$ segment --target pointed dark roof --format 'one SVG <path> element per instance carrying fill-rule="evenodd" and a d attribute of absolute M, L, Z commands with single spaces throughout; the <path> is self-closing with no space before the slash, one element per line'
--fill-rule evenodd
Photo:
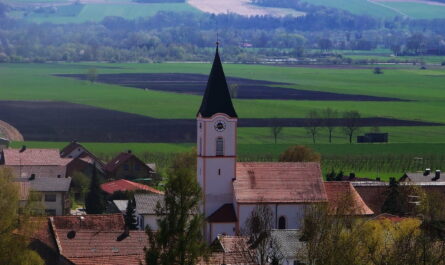
<path fill-rule="evenodd" d="M 237 116 L 236 112 L 233 106 L 228 87 L 219 54 L 218 48 L 217 46 L 215 56 L 205 92 L 203 98 L 202 103 L 197 115 L 201 114 L 202 117 L 208 118 L 217 113 L 223 113 L 228 115 L 228 116 L 236 118 Z"/>

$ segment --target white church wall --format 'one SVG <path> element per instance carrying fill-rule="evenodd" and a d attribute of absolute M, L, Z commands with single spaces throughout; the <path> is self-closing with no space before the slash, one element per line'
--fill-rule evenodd
<path fill-rule="evenodd" d="M 284 216 L 286 220 L 286 229 L 300 229 L 302 225 L 302 219 L 304 216 L 304 212 L 305 204 L 267 204 L 270 208 L 272 212 L 273 216 L 273 221 L 274 229 L 278 229 L 278 219 L 282 216 Z M 256 205 L 254 204 L 239 204 L 239 223 L 241 230 L 245 225 L 246 221 L 250 216 L 252 211 L 255 209 Z"/>

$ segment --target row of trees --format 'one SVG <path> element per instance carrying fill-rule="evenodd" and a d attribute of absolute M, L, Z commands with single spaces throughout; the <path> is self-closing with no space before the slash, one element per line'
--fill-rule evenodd
<path fill-rule="evenodd" d="M 334 131 L 335 133 L 336 128 L 341 127 L 342 131 L 348 138 L 350 143 L 352 143 L 353 137 L 360 129 L 360 122 L 361 116 L 358 111 L 347 111 L 341 114 L 340 116 L 339 112 L 330 108 L 326 108 L 320 112 L 316 110 L 312 110 L 307 114 L 306 119 L 307 119 L 305 128 L 308 134 L 311 135 L 314 144 L 316 143 L 316 139 L 322 128 L 325 128 L 328 132 L 329 139 L 329 143 L 332 143 L 332 138 Z"/>

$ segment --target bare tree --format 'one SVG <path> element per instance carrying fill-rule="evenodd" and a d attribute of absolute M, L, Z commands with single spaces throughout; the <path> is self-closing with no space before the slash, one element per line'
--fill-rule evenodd
<path fill-rule="evenodd" d="M 277 139 L 279 135 L 282 132 L 283 128 L 282 126 L 272 125 L 274 126 L 270 127 L 272 135 L 274 138 L 274 143 L 277 144 Z"/>
<path fill-rule="evenodd" d="M 319 132 L 320 127 L 321 129 L 322 124 L 322 120 L 319 114 L 316 110 L 311 110 L 308 114 L 306 120 L 306 126 L 305 126 L 308 133 L 309 134 L 312 136 L 313 143 L 315 144 L 316 142 L 316 137 Z"/>
<path fill-rule="evenodd" d="M 336 120 L 334 120 L 338 118 L 338 111 L 335 110 L 330 108 L 325 108 L 322 113 L 323 119 L 323 126 L 327 128 L 329 136 L 329 143 L 332 143 L 332 134 L 336 127 Z"/>
<path fill-rule="evenodd" d="M 268 206 L 264 204 L 258 204 L 254 209 L 245 223 L 245 226 L 243 230 L 243 234 L 249 238 L 250 247 L 255 250 L 257 258 L 257 262 L 259 265 L 263 265 L 268 263 L 268 258 L 271 251 L 271 231 L 273 227 L 273 214 L 272 209 Z"/>
<path fill-rule="evenodd" d="M 354 134 L 359 131 L 360 127 L 359 121 L 360 121 L 361 116 L 359 112 L 357 111 L 348 111 L 344 113 L 343 112 L 343 117 L 344 123 L 343 130 L 345 134 L 349 137 L 349 142 L 352 143 L 352 139 Z"/>

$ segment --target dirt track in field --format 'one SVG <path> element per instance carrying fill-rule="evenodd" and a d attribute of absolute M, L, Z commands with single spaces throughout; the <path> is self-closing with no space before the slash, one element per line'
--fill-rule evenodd
<path fill-rule="evenodd" d="M 282 100 L 326 100 L 349 101 L 404 101 L 396 98 L 361 95 L 344 94 L 316 91 L 304 90 L 280 87 L 278 86 L 292 85 L 287 83 L 283 83 L 232 77 L 227 77 L 228 84 L 237 84 L 238 86 L 236 99 L 259 99 Z M 120 74 L 101 74 L 96 77 L 98 82 L 136 88 L 178 93 L 182 93 L 198 95 L 202 95 L 206 86 L 208 76 L 200 74 L 164 73 L 150 74 L 130 73 Z M 82 80 L 87 80 L 87 76 L 83 74 L 57 74 L 54 76 L 75 78 Z"/>
<path fill-rule="evenodd" d="M 144 116 L 109 110 L 84 105 L 61 102 L 9 101 L 0 101 L 0 119 L 10 124 L 19 130 L 27 141 L 66 141 L 77 140 L 85 142 L 167 142 L 176 143 L 196 141 L 196 119 L 157 119 Z M 240 118 L 239 127 L 269 127 L 273 126 L 302 127 L 306 125 L 307 119 L 246 119 Z M 360 120 L 360 126 L 432 126 L 441 124 L 407 121 L 383 118 L 366 118 Z M 337 124 L 341 125 L 345 120 L 337 119 Z"/>

